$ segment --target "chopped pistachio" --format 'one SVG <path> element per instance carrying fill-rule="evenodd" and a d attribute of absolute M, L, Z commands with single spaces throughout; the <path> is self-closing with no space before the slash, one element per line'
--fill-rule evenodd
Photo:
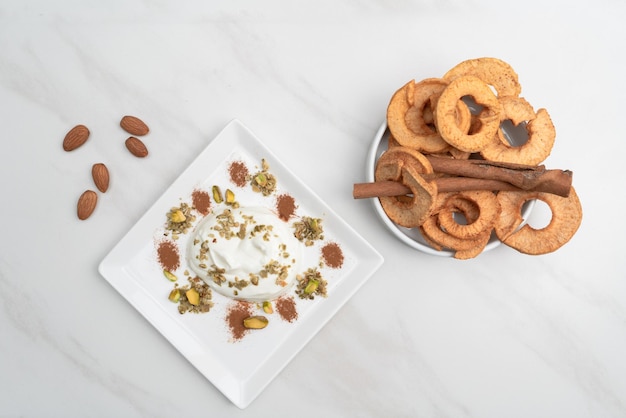
<path fill-rule="evenodd" d="M 170 213 L 170 220 L 174 223 L 180 223 L 185 222 L 187 218 L 186 217 L 183 212 L 179 209 L 178 209 Z"/>
<path fill-rule="evenodd" d="M 254 179 L 257 185 L 261 187 L 265 186 L 267 183 L 267 177 L 262 173 L 258 173 L 255 177 Z"/>
<path fill-rule="evenodd" d="M 187 233 L 195 220 L 195 217 L 192 212 L 192 207 L 185 203 L 181 203 L 180 207 L 173 207 L 167 214 L 166 235 L 171 234 L 173 240 L 178 239 L 179 235 Z"/>
<path fill-rule="evenodd" d="M 306 294 L 310 294 L 314 293 L 317 289 L 319 285 L 319 281 L 314 279 L 311 279 L 306 286 L 304 290 L 305 295 Z"/>
<path fill-rule="evenodd" d="M 269 301 L 264 301 L 262 305 L 262 308 L 264 312 L 268 314 L 272 314 L 273 312 L 273 307 L 271 302 Z"/>
<path fill-rule="evenodd" d="M 321 231 L 320 225 L 319 224 L 319 220 L 316 218 L 309 218 L 309 224 L 311 231 L 315 234 L 319 234 Z"/>
<path fill-rule="evenodd" d="M 305 243 L 306 246 L 312 246 L 316 240 L 321 240 L 324 238 L 322 220 L 318 218 L 313 218 L 304 216 L 301 221 L 294 223 L 294 229 L 295 227 L 294 235 L 297 239 Z"/>
<path fill-rule="evenodd" d="M 302 299 L 307 299 L 312 300 L 317 296 L 326 297 L 327 293 L 327 281 L 323 278 L 318 270 L 314 268 L 309 268 L 307 271 L 296 276 L 297 281 L 296 294 Z"/>

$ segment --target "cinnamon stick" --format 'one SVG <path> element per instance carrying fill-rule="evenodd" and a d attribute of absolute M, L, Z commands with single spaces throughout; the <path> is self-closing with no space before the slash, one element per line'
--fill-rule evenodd
<path fill-rule="evenodd" d="M 435 173 L 453 175 L 452 177 L 433 177 L 433 175 L 424 175 L 424 179 L 436 182 L 440 192 L 471 190 L 523 190 L 549 193 L 567 197 L 571 189 L 573 173 L 569 170 L 546 170 L 544 165 L 535 166 L 482 160 L 460 160 L 426 155 Z M 354 185 L 353 195 L 355 199 L 375 197 L 404 195 L 410 193 L 409 189 L 400 183 L 387 182 L 363 183 Z"/>
<path fill-rule="evenodd" d="M 465 177 L 498 180 L 505 181 L 525 190 L 535 189 L 540 183 L 549 182 L 555 184 L 551 186 L 560 189 L 560 193 L 568 193 L 571 186 L 572 175 L 571 171 L 565 170 L 546 170 L 544 165 L 536 166 L 481 160 L 460 160 L 431 156 L 426 156 L 431 164 L 434 172 L 461 176 Z"/>
<path fill-rule="evenodd" d="M 517 191 L 531 191 L 549 193 L 565 197 L 569 196 L 570 186 L 565 190 L 564 186 L 567 182 L 563 183 L 562 179 L 570 179 L 569 184 L 571 187 L 571 175 L 565 177 L 558 175 L 557 182 L 545 181 L 537 183 L 535 187 L 524 189 L 507 182 L 495 179 L 488 179 L 461 177 L 440 177 L 430 180 L 437 185 L 438 192 L 446 192 L 476 190 L 483 190 L 500 191 L 504 190 Z M 406 186 L 399 182 L 391 181 L 380 181 L 371 183 L 356 183 L 353 187 L 353 198 L 358 199 L 378 197 L 407 195 L 412 191 Z"/>
<path fill-rule="evenodd" d="M 379 182 L 363 183 L 356 183 L 353 187 L 353 198 L 358 199 L 378 197 L 386 197 L 406 195 L 411 193 L 411 190 L 406 186 L 400 182 L 392 181 L 377 181 Z"/>

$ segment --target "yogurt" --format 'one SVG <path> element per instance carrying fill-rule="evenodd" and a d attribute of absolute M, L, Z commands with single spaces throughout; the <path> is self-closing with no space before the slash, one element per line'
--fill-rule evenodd
<path fill-rule="evenodd" d="M 195 274 L 203 280 L 215 291 L 225 296 L 243 300 L 258 302 L 276 299 L 289 290 L 295 282 L 302 256 L 302 243 L 296 239 L 288 223 L 280 220 L 275 213 L 265 207 L 229 207 L 210 214 L 201 220 L 190 237 L 187 255 L 188 264 Z"/>

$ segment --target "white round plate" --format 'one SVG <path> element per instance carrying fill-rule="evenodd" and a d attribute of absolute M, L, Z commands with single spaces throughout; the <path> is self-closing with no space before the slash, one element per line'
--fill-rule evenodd
<path fill-rule="evenodd" d="M 381 205 L 379 199 L 373 197 L 372 201 L 377 214 L 387 228 L 399 239 L 406 244 L 422 252 L 433 255 L 447 257 L 452 257 L 455 252 L 448 250 L 444 250 L 440 251 L 433 248 L 426 242 L 417 228 L 407 228 L 399 226 L 389 219 Z M 377 131 L 369 150 L 366 163 L 366 180 L 369 182 L 374 182 L 374 173 L 377 160 L 388 147 L 388 142 L 389 132 L 385 121 Z M 522 225 L 526 222 L 534 206 L 535 200 L 526 203 L 523 208 L 522 213 L 523 221 Z M 491 250 L 502 244 L 501 242 L 493 233 L 483 252 Z M 516 134 L 513 132 L 509 132 L 509 135 Z"/>

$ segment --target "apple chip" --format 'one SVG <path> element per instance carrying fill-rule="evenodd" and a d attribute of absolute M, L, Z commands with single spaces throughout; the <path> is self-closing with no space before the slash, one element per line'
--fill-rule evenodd
<path fill-rule="evenodd" d="M 503 120 L 509 120 L 516 126 L 525 123 L 528 139 L 523 145 L 517 146 L 511 145 L 500 128 L 492 142 L 480 151 L 481 155 L 486 159 L 493 161 L 507 162 L 530 165 L 537 165 L 544 161 L 550 154 L 555 141 L 556 131 L 548 112 L 544 109 L 539 109 L 536 114 L 531 106 L 525 99 L 518 97 L 508 97 L 499 99 L 502 104 L 503 112 Z"/>
<path fill-rule="evenodd" d="M 500 205 L 495 194 L 490 191 L 476 190 L 478 191 L 465 191 L 456 193 L 450 197 L 444 204 L 444 208 L 438 212 L 438 223 L 447 233 L 458 238 L 467 239 L 471 239 L 488 231 L 490 234 L 500 213 Z M 463 224 L 458 221 L 457 214 L 462 214 L 467 223 Z"/>
<path fill-rule="evenodd" d="M 448 71 L 443 77 L 446 81 L 451 81 L 460 76 L 468 75 L 472 75 L 479 78 L 488 84 L 494 87 L 499 96 L 518 96 L 521 92 L 521 86 L 518 80 L 518 75 L 509 64 L 499 59 L 490 57 L 485 57 L 466 60 L 458 64 Z"/>
<path fill-rule="evenodd" d="M 498 237 L 503 243 L 525 254 L 538 255 L 554 252 L 567 243 L 577 231 L 582 221 L 582 207 L 579 199 L 573 187 L 567 198 L 547 193 L 508 191 L 498 193 L 498 199 L 506 216 L 502 216 L 496 224 L 495 230 Z M 530 199 L 536 199 L 545 202 L 551 210 L 552 218 L 546 227 L 536 230 L 527 224 L 518 229 L 522 219 L 520 214 L 523 204 Z"/>
<path fill-rule="evenodd" d="M 502 111 L 502 106 L 487 84 L 473 76 L 462 76 L 453 80 L 440 95 L 435 110 L 435 123 L 438 130 L 445 142 L 462 151 L 469 152 L 478 152 L 491 143 L 499 128 Z M 483 109 L 478 117 L 480 122 L 472 132 L 465 132 L 457 125 L 456 104 L 463 96 L 471 96 Z"/>

